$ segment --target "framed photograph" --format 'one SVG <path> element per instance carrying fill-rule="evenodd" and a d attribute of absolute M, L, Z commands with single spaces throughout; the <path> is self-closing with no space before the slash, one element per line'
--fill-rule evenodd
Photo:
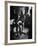
<path fill-rule="evenodd" d="M 9 45 L 14 44 L 21 44 L 25 43 L 23 44 L 31 43 L 35 43 L 36 41 L 36 32 L 35 34 L 36 30 L 36 3 L 24 2 L 16 2 L 6 1 L 5 4 L 5 44 L 11 44 Z"/>

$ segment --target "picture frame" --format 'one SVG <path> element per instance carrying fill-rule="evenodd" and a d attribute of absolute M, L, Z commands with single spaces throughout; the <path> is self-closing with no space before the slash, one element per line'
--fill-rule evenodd
<path fill-rule="evenodd" d="M 17 2 L 9 1 L 5 1 L 5 45 L 12 45 L 19 44 L 23 44 L 36 43 L 36 3 L 28 2 Z M 14 22 L 14 20 L 15 20 L 15 21 Z M 21 21 L 21 22 L 20 23 L 20 21 Z M 24 23 L 24 24 L 23 25 L 23 23 Z M 23 26 L 20 26 L 21 25 Z M 16 32 L 17 32 L 17 33 L 16 34 Z M 20 32 L 21 32 L 21 33 L 20 34 Z M 24 32 L 25 32 L 25 33 L 24 34 Z"/>

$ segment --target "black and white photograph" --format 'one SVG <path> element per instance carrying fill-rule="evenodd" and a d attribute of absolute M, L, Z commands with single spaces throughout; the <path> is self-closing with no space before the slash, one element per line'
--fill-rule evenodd
<path fill-rule="evenodd" d="M 8 37 L 7 35 L 8 43 L 25 43 L 30 42 L 28 43 L 33 42 L 35 42 L 35 15 L 36 17 L 35 10 L 35 3 L 27 3 L 23 2 L 25 3 L 19 2 L 21 3 L 17 2 L 14 2 L 12 3 L 13 2 L 9 3 L 11 2 L 7 3 L 6 7 L 7 5 L 7 14 L 8 12 L 7 17 L 8 21 L 7 19 L 8 25 L 6 26 L 8 26 L 7 30 L 8 28 L 7 33 Z"/>
<path fill-rule="evenodd" d="M 26 7 L 22 6 L 10 6 L 10 40 L 14 40 L 21 39 L 32 39 L 32 7 L 30 7 L 24 6 Z"/>

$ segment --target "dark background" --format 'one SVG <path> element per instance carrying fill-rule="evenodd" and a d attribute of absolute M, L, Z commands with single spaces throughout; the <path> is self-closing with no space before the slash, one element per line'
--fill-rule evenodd
<path fill-rule="evenodd" d="M 15 19 L 16 24 L 15 25 L 13 24 L 9 26 L 11 27 L 10 34 L 10 40 L 14 40 L 18 38 L 14 36 L 16 35 L 15 34 L 13 30 L 14 26 L 17 27 L 18 27 L 17 22 L 19 9 L 23 6 L 10 6 L 10 20 Z M 25 23 L 24 27 L 27 28 L 29 28 L 28 37 L 28 39 L 32 39 L 32 7 L 30 10 L 30 16 L 27 14 L 29 7 L 25 7 L 25 17 L 26 15 Z M 15 9 L 15 14 L 14 12 Z"/>

